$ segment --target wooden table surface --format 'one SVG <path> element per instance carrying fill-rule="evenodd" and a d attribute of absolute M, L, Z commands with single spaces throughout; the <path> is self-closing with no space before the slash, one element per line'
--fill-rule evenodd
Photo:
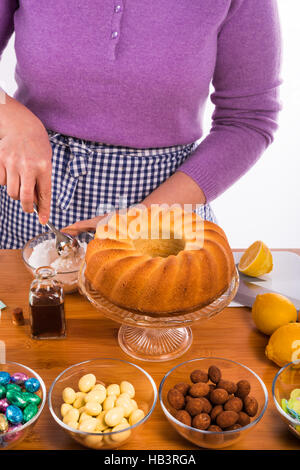
<path fill-rule="evenodd" d="M 7 353 L 7 360 L 18 362 L 28 366 L 38 372 L 44 380 L 48 391 L 52 382 L 61 371 L 72 364 L 97 357 L 109 357 L 122 358 L 138 364 L 150 373 L 158 386 L 165 373 L 176 364 L 192 358 L 203 356 L 214 356 L 237 360 L 255 371 L 266 384 L 269 395 L 268 407 L 261 421 L 245 437 L 229 449 L 285 450 L 300 449 L 300 441 L 291 434 L 278 415 L 271 394 L 271 383 L 279 368 L 266 358 L 264 352 L 268 337 L 255 330 L 249 308 L 228 308 L 209 321 L 201 322 L 193 326 L 193 343 L 189 351 L 175 361 L 156 363 L 147 363 L 133 360 L 121 351 L 117 341 L 118 324 L 106 318 L 91 306 L 88 301 L 78 294 L 66 296 L 65 307 L 67 322 L 67 338 L 63 340 L 35 341 L 30 338 L 28 319 L 28 292 L 32 277 L 23 264 L 20 250 L 0 250 L 0 299 L 9 307 L 2 312 L 0 323 L 0 339 L 6 341 Z M 127 443 L 122 449 L 164 450 L 179 449 L 198 449 L 179 435 L 166 420 L 158 401 L 150 419 L 145 424 L 142 432 Z M 84 449 L 67 435 L 54 421 L 46 405 L 31 435 L 19 445 L 17 449 Z M 14 307 L 23 307 L 26 323 L 23 327 L 12 325 L 11 312 Z M 300 250 L 289 250 L 296 251 L 300 255 Z"/>

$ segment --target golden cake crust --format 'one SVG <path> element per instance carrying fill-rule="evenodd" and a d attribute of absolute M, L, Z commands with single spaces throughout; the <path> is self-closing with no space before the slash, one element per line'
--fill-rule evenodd
<path fill-rule="evenodd" d="M 109 238 L 103 238 L 103 225 L 96 233 L 95 239 L 88 244 L 86 255 L 86 277 L 94 289 L 114 304 L 133 311 L 157 315 L 177 314 L 199 308 L 209 304 L 227 290 L 234 274 L 235 268 L 233 256 L 224 231 L 214 223 L 200 219 L 198 215 L 192 213 L 187 216 L 187 228 L 183 233 L 182 239 L 177 240 L 174 234 L 179 226 L 178 221 L 179 211 L 176 217 L 171 218 L 171 240 L 153 240 L 149 238 L 143 239 L 135 239 L 132 232 L 125 233 L 131 222 L 135 221 L 135 217 L 127 213 L 127 218 L 117 214 L 114 220 L 109 222 L 105 228 Z M 148 237 L 151 226 L 148 209 L 148 225 L 146 229 Z M 194 235 L 201 232 L 200 237 Z"/>

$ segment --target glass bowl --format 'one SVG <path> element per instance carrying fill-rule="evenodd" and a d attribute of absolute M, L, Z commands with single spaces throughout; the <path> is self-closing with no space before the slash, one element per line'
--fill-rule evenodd
<path fill-rule="evenodd" d="M 0 364 L 0 370 L 13 374 L 19 372 L 25 373 L 27 376 L 36 378 L 40 383 L 40 388 L 38 392 L 42 400 L 39 406 L 39 409 L 36 415 L 29 421 L 23 425 L 19 426 L 12 430 L 2 434 L 0 432 L 0 450 L 5 450 L 10 449 L 18 445 L 24 439 L 29 436 L 34 426 L 38 420 L 43 409 L 46 401 L 46 388 L 44 382 L 40 376 L 34 371 L 28 367 L 18 363 L 9 361 L 3 364 Z"/>
<path fill-rule="evenodd" d="M 154 409 L 157 399 L 157 391 L 156 386 L 151 376 L 139 366 L 123 360 L 110 358 L 98 358 L 76 364 L 64 370 L 53 382 L 50 389 L 48 399 L 50 411 L 54 419 L 58 424 L 62 428 L 68 433 L 70 437 L 84 446 L 94 449 L 113 449 L 122 446 L 136 434 L 140 434 L 144 424 L 150 417 Z M 78 392 L 78 381 L 84 374 L 94 374 L 97 379 L 97 383 L 101 383 L 106 385 L 119 383 L 124 380 L 131 382 L 135 389 L 135 397 L 138 407 L 144 411 L 145 415 L 142 420 L 124 430 L 104 433 L 86 432 L 73 428 L 64 423 L 62 419 L 60 410 L 63 402 L 62 393 L 66 387 L 70 387 Z"/>
<path fill-rule="evenodd" d="M 268 399 L 268 393 L 265 385 L 256 373 L 247 367 L 237 362 L 227 359 L 212 357 L 204 357 L 194 359 L 181 363 L 170 370 L 165 376 L 161 382 L 159 389 L 159 398 L 162 409 L 167 419 L 180 435 L 194 444 L 200 447 L 215 449 L 225 448 L 234 444 L 246 435 L 262 418 L 267 407 Z M 251 386 L 250 395 L 255 397 L 258 403 L 258 410 L 256 416 L 252 418 L 250 424 L 238 429 L 219 432 L 215 432 L 197 429 L 182 423 L 173 416 L 175 411 L 168 402 L 167 397 L 168 391 L 180 382 L 185 382 L 190 383 L 190 376 L 191 372 L 197 369 L 203 370 L 207 372 L 208 368 L 213 365 L 217 366 L 221 370 L 223 379 L 232 381 L 236 383 L 240 380 L 248 380 Z"/>
<path fill-rule="evenodd" d="M 237 269 L 227 290 L 218 298 L 210 304 L 202 308 L 189 312 L 181 312 L 173 313 L 172 316 L 152 316 L 134 311 L 124 309 L 112 303 L 105 298 L 97 291 L 92 286 L 85 276 L 86 263 L 83 262 L 80 269 L 78 282 L 80 291 L 90 302 L 93 306 L 110 319 L 122 324 L 118 333 L 118 338 L 119 344 L 123 351 L 134 358 L 145 361 L 170 361 L 182 355 L 188 350 L 192 343 L 192 332 L 190 327 L 195 321 L 207 320 L 216 315 L 229 305 L 230 301 L 235 297 L 239 283 L 239 277 Z"/>
<path fill-rule="evenodd" d="M 287 425 L 289 430 L 300 440 L 300 421 L 294 418 L 284 411 L 281 405 L 282 398 L 288 400 L 290 396 L 291 391 L 296 388 L 300 388 L 300 359 L 295 361 L 291 362 L 281 368 L 275 376 L 272 385 L 272 394 L 275 405 L 278 412 L 280 416 Z"/>
<path fill-rule="evenodd" d="M 30 272 L 34 276 L 35 267 L 31 266 L 29 262 L 29 259 L 35 246 L 36 246 L 45 241 L 55 239 L 55 234 L 52 232 L 47 232 L 38 235 L 27 242 L 24 246 L 22 250 L 22 255 L 25 265 Z M 67 294 L 76 292 L 78 289 L 78 276 L 79 268 L 73 271 L 65 271 L 67 272 L 59 271 L 57 272 L 56 279 L 62 283 L 64 291 Z M 89 232 L 84 232 L 79 234 L 76 238 L 81 242 L 89 243 L 94 237 L 94 234 Z"/>

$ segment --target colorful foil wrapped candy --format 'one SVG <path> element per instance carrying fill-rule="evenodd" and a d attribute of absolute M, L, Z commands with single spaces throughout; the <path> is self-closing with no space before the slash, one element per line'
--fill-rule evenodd
<path fill-rule="evenodd" d="M 41 397 L 37 392 L 40 388 L 40 382 L 35 378 L 29 378 L 26 374 L 19 372 L 10 375 L 8 372 L 0 371 L 0 446 L 5 447 L 7 443 L 18 438 L 18 429 L 33 418 L 37 414 L 41 401 Z M 6 433 L 15 430 L 16 432 L 5 436 Z"/>

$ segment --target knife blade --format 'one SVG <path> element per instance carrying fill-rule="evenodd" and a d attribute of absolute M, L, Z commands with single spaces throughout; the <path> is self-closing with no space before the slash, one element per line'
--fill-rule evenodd
<path fill-rule="evenodd" d="M 271 289 L 262 287 L 256 284 L 244 281 L 242 277 L 240 276 L 239 288 L 235 297 L 233 300 L 245 306 L 252 307 L 253 304 L 257 295 L 261 295 L 267 293 L 274 293 L 275 291 Z M 291 301 L 295 306 L 298 312 L 300 309 L 300 300 L 280 292 L 279 293 L 276 289 L 276 293 L 283 295 L 291 300 Z"/>
<path fill-rule="evenodd" d="M 257 277 L 249 276 L 239 271 L 238 267 L 238 263 L 237 262 L 236 267 L 237 268 L 240 278 L 241 278 L 245 281 L 254 282 L 265 282 L 268 280 L 265 278 L 261 277 Z"/>

